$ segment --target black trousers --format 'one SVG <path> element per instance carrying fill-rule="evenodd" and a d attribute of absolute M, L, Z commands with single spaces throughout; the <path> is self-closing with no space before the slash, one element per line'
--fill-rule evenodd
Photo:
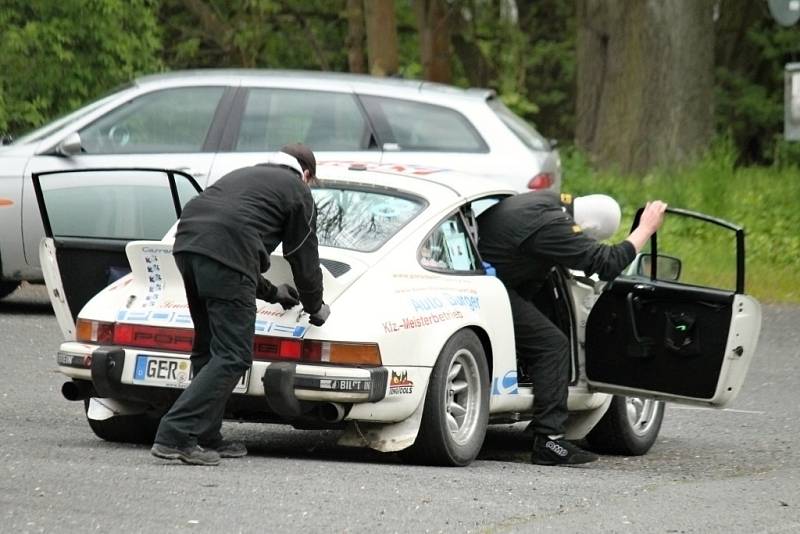
<path fill-rule="evenodd" d="M 178 253 L 173 256 L 182 275 L 195 332 L 191 357 L 193 377 L 190 383 L 160 422 L 155 442 L 169 446 L 188 447 L 198 444 L 212 446 L 223 440 L 220 432 L 226 404 L 235 386 L 252 363 L 255 311 L 255 282 L 245 275 L 203 255 L 188 253 Z"/>
<path fill-rule="evenodd" d="M 517 357 L 528 366 L 533 382 L 534 402 L 532 428 L 537 433 L 551 435 L 563 434 L 568 413 L 567 406 L 568 389 L 570 376 L 570 355 L 568 338 L 529 300 L 524 298 L 514 290 L 508 289 L 513 318 Z"/>

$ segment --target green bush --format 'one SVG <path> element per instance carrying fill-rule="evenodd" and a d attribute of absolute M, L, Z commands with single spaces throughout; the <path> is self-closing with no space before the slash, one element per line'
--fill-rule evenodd
<path fill-rule="evenodd" d="M 681 170 L 654 172 L 642 178 L 594 172 L 582 154 L 569 150 L 562 154 L 564 165 L 564 190 L 577 196 L 594 193 L 609 194 L 618 200 L 623 210 L 623 226 L 613 239 L 622 239 L 627 235 L 636 210 L 648 200 L 659 199 L 666 201 L 670 206 L 704 213 L 744 227 L 747 259 L 746 272 L 746 291 L 764 302 L 781 302 L 800 303 L 800 285 L 796 280 L 800 265 L 800 211 L 796 207 L 800 192 L 800 167 L 784 159 L 769 167 L 738 167 L 734 166 L 735 152 L 730 143 L 720 142 L 697 164 Z M 681 249 L 684 266 L 694 272 L 693 282 L 713 284 L 722 279 L 730 279 L 731 255 L 723 253 L 722 236 L 710 225 L 673 225 L 667 234 L 685 241 Z"/>

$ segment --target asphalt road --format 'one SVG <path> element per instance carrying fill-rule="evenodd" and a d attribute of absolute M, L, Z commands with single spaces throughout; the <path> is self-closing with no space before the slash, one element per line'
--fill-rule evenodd
<path fill-rule="evenodd" d="M 528 444 L 519 427 L 493 427 L 479 459 L 467 468 L 446 469 L 404 465 L 394 456 L 335 446 L 336 433 L 299 431 L 286 427 L 226 423 L 226 433 L 247 443 L 251 454 L 244 459 L 226 460 L 218 467 L 193 467 L 157 460 L 143 447 L 102 442 L 92 434 L 84 418 L 82 404 L 65 401 L 59 393 L 63 378 L 55 371 L 54 356 L 61 336 L 41 286 L 26 286 L 0 304 L 0 452 L 0 532 L 441 532 L 614 532 L 629 533 L 800 532 L 800 448 L 797 443 L 800 414 L 800 307 L 766 306 L 759 350 L 743 391 L 732 407 L 723 411 L 669 406 L 659 441 L 645 457 L 608 457 L 582 468 L 539 467 L 526 463 Z"/>

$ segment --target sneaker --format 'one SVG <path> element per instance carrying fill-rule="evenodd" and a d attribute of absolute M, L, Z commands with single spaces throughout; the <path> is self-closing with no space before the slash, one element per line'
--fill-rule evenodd
<path fill-rule="evenodd" d="M 246 447 L 243 442 L 223 440 L 214 446 L 209 445 L 204 448 L 212 450 L 217 452 L 221 458 L 238 458 L 246 456 L 248 452 Z"/>
<path fill-rule="evenodd" d="M 159 458 L 171 460 L 179 460 L 186 464 L 197 465 L 214 466 L 220 464 L 220 455 L 217 451 L 204 448 L 198 445 L 183 448 L 173 447 L 167 445 L 155 443 L 151 449 L 151 454 Z"/>
<path fill-rule="evenodd" d="M 596 461 L 598 457 L 596 454 L 586 451 L 566 440 L 562 439 L 552 439 L 545 435 L 537 435 L 534 438 L 531 462 L 540 465 L 572 465 L 588 463 Z"/>

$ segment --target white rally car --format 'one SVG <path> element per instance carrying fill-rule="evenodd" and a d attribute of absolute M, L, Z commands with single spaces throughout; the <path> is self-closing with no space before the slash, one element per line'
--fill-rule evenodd
<path fill-rule="evenodd" d="M 476 215 L 513 191 L 476 177 L 431 168 L 340 164 L 320 165 L 321 185 L 313 190 L 318 208 L 318 228 L 325 300 L 331 307 L 330 319 L 321 327 L 311 326 L 300 306 L 288 311 L 258 300 L 252 368 L 236 387 L 225 414 L 231 420 L 290 424 L 298 428 L 341 428 L 340 443 L 400 453 L 416 461 L 444 465 L 468 465 L 480 451 L 488 424 L 529 420 L 534 398 L 529 376 L 516 359 L 510 307 L 505 288 L 478 256 Z M 58 369 L 69 378 L 61 390 L 67 399 L 84 401 L 88 423 L 97 436 L 110 441 L 151 442 L 159 418 L 191 379 L 190 353 L 193 331 L 180 277 L 171 255 L 175 223 L 184 204 L 200 189 L 191 177 L 176 171 L 153 169 L 97 169 L 38 173 L 32 176 L 46 232 L 39 251 L 50 296 L 66 340 L 57 352 Z M 597 451 L 621 454 L 645 454 L 657 437 L 667 401 L 721 407 L 736 398 L 754 353 L 761 323 L 760 304 L 744 293 L 744 233 L 739 227 L 695 213 L 673 209 L 667 219 L 688 218 L 732 232 L 736 262 L 735 288 L 719 289 L 678 282 L 680 260 L 658 254 L 655 238 L 649 255 L 639 257 L 628 273 L 607 284 L 557 268 L 535 301 L 572 340 L 572 370 L 567 438 L 584 439 Z M 290 268 L 277 249 L 267 276 L 274 283 L 292 283 Z"/>

